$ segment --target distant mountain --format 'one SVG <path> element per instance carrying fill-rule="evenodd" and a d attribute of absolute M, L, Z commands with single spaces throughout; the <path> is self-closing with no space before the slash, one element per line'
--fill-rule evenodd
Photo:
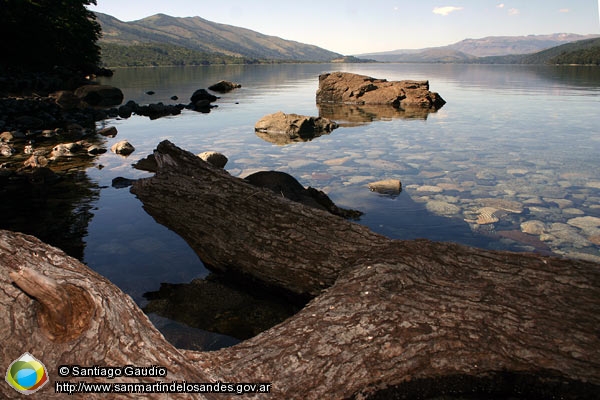
<path fill-rule="evenodd" d="M 106 14 L 96 13 L 97 19 L 102 28 L 103 35 L 99 43 L 101 47 L 105 44 L 109 44 L 113 46 L 132 46 L 154 44 L 161 44 L 170 46 L 169 48 L 182 48 L 206 54 L 218 54 L 223 56 L 256 60 L 319 61 L 329 61 L 342 55 L 316 46 L 283 39 L 278 37 L 265 35 L 248 29 L 212 22 L 199 17 L 189 17 L 183 18 L 173 17 L 163 14 L 158 14 L 136 21 L 124 22 Z"/>
<path fill-rule="evenodd" d="M 565 44 L 531 54 L 482 57 L 474 61 L 475 63 L 490 64 L 565 64 L 592 65 L 600 65 L 600 37 L 593 39 L 581 40 L 574 42 Z"/>
<path fill-rule="evenodd" d="M 583 35 L 560 33 L 561 34 L 543 35 L 486 37 L 479 39 L 467 39 L 447 46 L 413 50 L 396 50 L 392 51 L 357 55 L 357 57 L 368 58 L 383 62 L 470 62 L 479 57 L 512 55 L 533 53 L 570 42 L 599 37 L 599 35 Z"/>

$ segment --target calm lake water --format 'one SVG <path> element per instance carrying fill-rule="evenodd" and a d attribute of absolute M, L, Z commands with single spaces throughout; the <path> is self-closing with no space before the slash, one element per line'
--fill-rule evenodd
<path fill-rule="evenodd" d="M 210 114 L 185 110 L 178 116 L 152 120 L 138 116 L 104 121 L 100 126 L 116 126 L 119 135 L 106 141 L 106 146 L 127 138 L 137 149 L 128 158 L 109 153 L 99 156 L 86 172 L 87 178 L 101 189 L 84 203 L 90 213 L 82 260 L 144 305 L 143 293 L 159 289 L 160 282 L 181 283 L 208 275 L 201 262 L 182 239 L 153 220 L 129 190 L 110 187 L 113 177 L 141 178 L 149 174 L 133 169 L 130 165 L 151 153 L 160 141 L 166 139 L 195 153 L 211 150 L 222 152 L 230 159 L 225 168 L 233 175 L 243 177 L 258 170 L 278 170 L 292 174 L 304 185 L 323 190 L 339 205 L 365 212 L 359 222 L 380 233 L 399 239 L 425 238 L 462 243 L 486 248 L 545 252 L 600 262 L 600 67 L 587 67 L 403 64 L 310 64 L 123 69 L 101 82 L 122 88 L 126 100 L 147 103 L 187 103 L 193 92 L 224 79 L 240 83 L 243 87 L 221 96 Z M 315 102 L 319 74 L 340 70 L 393 80 L 429 80 L 431 90 L 439 93 L 448 103 L 438 111 L 418 118 L 382 110 L 351 110 L 368 116 L 362 119 L 339 118 L 342 127 L 309 142 L 279 145 L 264 140 L 254 134 L 254 125 L 262 116 L 278 111 L 318 116 L 321 112 Z M 392 197 L 370 192 L 367 183 L 388 178 L 402 180 L 402 194 Z"/>
<path fill-rule="evenodd" d="M 98 158 L 96 165 L 88 170 L 89 177 L 103 187 L 93 209 L 83 260 L 141 302 L 144 291 L 155 290 L 160 282 L 187 282 L 206 273 L 197 257 L 179 237 L 153 221 L 141 208 L 141 203 L 126 189 L 110 188 L 113 177 L 139 178 L 148 174 L 132 169 L 130 164 L 148 155 L 163 138 L 195 153 L 212 150 L 224 153 L 229 159 L 226 169 L 233 175 L 242 177 L 259 170 L 281 170 L 293 175 L 304 185 L 322 189 L 338 204 L 365 212 L 360 222 L 385 235 L 399 239 L 426 238 L 459 242 L 488 248 L 549 251 L 571 257 L 600 260 L 600 68 L 588 67 L 504 66 L 401 64 L 311 64 L 307 65 L 276 65 L 125 69 L 117 70 L 113 78 L 101 81 L 122 88 L 126 99 L 138 102 L 188 103 L 191 93 L 223 79 L 241 83 L 243 87 L 221 96 L 212 112 L 205 114 L 185 110 L 182 115 L 154 120 L 137 116 L 124 120 L 105 120 L 104 125 L 117 127 L 119 134 L 106 144 L 127 138 L 137 149 L 129 158 L 107 153 Z M 393 80 L 429 80 L 431 90 L 439 93 L 448 102 L 442 109 L 423 118 L 404 118 L 375 113 L 371 122 L 339 121 L 343 126 L 310 142 L 276 145 L 263 140 L 254 134 L 254 125 L 262 116 L 278 111 L 311 115 L 320 115 L 315 100 L 319 74 L 339 70 Z M 367 183 L 386 178 L 401 179 L 404 190 L 398 197 L 383 196 L 369 191 Z M 540 221 L 542 232 L 522 233 L 521 223 Z M 490 214 L 495 223 L 484 223 Z"/>

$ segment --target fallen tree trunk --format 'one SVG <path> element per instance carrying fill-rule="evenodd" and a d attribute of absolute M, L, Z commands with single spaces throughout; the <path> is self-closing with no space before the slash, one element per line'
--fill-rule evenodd
<path fill-rule="evenodd" d="M 392 241 L 328 213 L 311 210 L 250 185 L 210 166 L 165 141 L 154 153 L 159 166 L 156 176 L 136 183 L 133 189 L 152 215 L 165 208 L 156 218 L 181 234 L 216 269 L 256 278 L 299 295 L 315 296 L 305 308 L 285 322 L 234 347 L 214 352 L 178 351 L 168 344 L 127 296 L 85 266 L 33 238 L 0 230 L 0 303 L 2 307 L 2 359 L 6 365 L 27 350 L 45 363 L 54 381 L 58 365 L 74 363 L 81 365 L 159 365 L 169 369 L 169 376 L 153 380 L 186 380 L 190 382 L 272 382 L 271 393 L 258 398 L 426 398 L 443 394 L 478 393 L 528 398 L 599 398 L 600 392 L 600 269 L 598 264 L 533 255 L 485 251 L 452 244 L 423 241 Z M 49 312 L 56 295 L 47 295 L 56 287 L 78 299 L 62 309 L 83 307 L 87 314 L 67 313 L 76 329 L 57 333 L 49 322 L 64 314 Z M 33 290 L 23 279 L 48 287 L 48 291 Z M 8 397 L 16 395 L 4 384 L 0 393 Z M 44 284 L 48 278 L 57 284 Z"/>
<path fill-rule="evenodd" d="M 79 379 L 58 376 L 58 369 L 60 365 L 99 366 L 121 367 L 130 364 L 141 367 L 162 366 L 168 368 L 168 375 L 164 380 L 199 382 L 217 380 L 209 371 L 195 368 L 187 363 L 180 352 L 168 343 L 131 299 L 107 280 L 73 258 L 33 237 L 7 231 L 0 231 L 0 359 L 2 368 L 6 368 L 24 353 L 28 352 L 45 364 L 51 383 L 41 390 L 44 398 L 64 398 L 65 393 L 55 393 L 54 383 L 70 381 L 129 383 L 155 382 L 157 378 L 88 378 Z M 1 398 L 23 398 L 4 382 L 0 387 Z M 106 398 L 106 395 L 85 394 L 83 398 Z M 136 399 L 140 398 L 139 394 L 129 394 L 122 397 Z M 166 394 L 155 398 L 173 398 Z M 198 398 L 191 395 L 182 398 Z"/>
<path fill-rule="evenodd" d="M 251 278 L 267 285 L 285 289 L 299 296 L 313 297 L 334 283 L 341 269 L 356 262 L 379 247 L 386 246 L 390 239 L 374 233 L 364 226 L 349 222 L 325 211 L 316 210 L 274 194 L 268 189 L 255 186 L 241 179 L 230 176 L 225 170 L 213 167 L 197 157 L 166 141 L 161 143 L 154 155 L 158 168 L 154 177 L 135 182 L 131 190 L 143 203 L 143 207 L 158 222 L 172 229 L 185 239 L 209 268 L 219 272 Z"/>

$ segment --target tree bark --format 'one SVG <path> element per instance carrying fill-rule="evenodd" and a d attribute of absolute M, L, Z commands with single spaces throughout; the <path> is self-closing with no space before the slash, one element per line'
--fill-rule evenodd
<path fill-rule="evenodd" d="M 153 178 L 137 180 L 131 190 L 143 203 L 143 207 L 158 222 L 175 231 L 190 244 L 205 264 L 214 271 L 251 278 L 267 285 L 285 289 L 298 296 L 314 297 L 323 289 L 332 285 L 343 267 L 355 264 L 367 254 L 376 253 L 377 248 L 387 245 L 390 240 L 371 231 L 366 227 L 350 222 L 324 211 L 316 210 L 273 194 L 270 190 L 254 186 L 241 179 L 230 176 L 225 170 L 213 167 L 196 156 L 180 149 L 168 141 L 160 143 L 154 156 L 159 169 Z"/>
<path fill-rule="evenodd" d="M 159 166 L 156 176 L 137 182 L 133 189 L 154 218 L 180 233 L 215 270 L 253 277 L 271 286 L 281 286 L 295 294 L 315 297 L 299 313 L 280 324 L 236 346 L 214 352 L 195 352 L 175 349 L 164 340 L 128 296 L 82 264 L 31 237 L 0 230 L 0 286 L 2 357 L 4 367 L 27 350 L 46 364 L 54 382 L 58 364 L 162 366 L 170 370 L 167 379 L 191 382 L 272 382 L 271 394 L 254 397 L 284 399 L 427 398 L 435 395 L 478 392 L 525 398 L 599 398 L 600 394 L 600 265 L 589 262 L 475 249 L 453 244 L 422 241 L 393 241 L 343 219 L 287 201 L 214 168 L 165 141 L 154 152 Z M 39 323 L 39 312 L 54 316 L 35 304 L 49 305 L 45 292 L 73 286 L 77 288 L 75 298 L 85 291 L 92 314 L 80 335 L 65 341 L 47 333 L 47 326 Z M 46 291 L 36 291 L 18 282 L 22 274 L 40 282 L 53 281 Z M 0 392 L 8 398 L 17 396 L 7 385 L 0 385 Z M 53 389 L 43 389 L 53 399 Z M 86 302 L 74 301 L 75 307 Z"/>
<path fill-rule="evenodd" d="M 215 377 L 208 371 L 196 368 L 186 362 L 181 353 L 167 342 L 130 298 L 107 280 L 73 258 L 31 236 L 2 230 L 0 234 L 0 360 L 3 375 L 11 362 L 27 351 L 45 365 L 51 382 L 41 390 L 44 399 L 64 398 L 64 393 L 54 393 L 54 383 L 58 381 L 117 382 L 135 383 L 156 381 L 156 378 L 77 379 L 60 377 L 57 372 L 60 365 L 101 366 L 166 366 L 169 375 L 163 380 L 197 382 L 212 381 Z M 3 381 L 0 387 L 0 398 L 23 398 Z M 106 394 L 102 395 L 87 394 L 79 398 L 106 398 Z M 140 399 L 140 394 L 128 394 L 122 398 Z M 166 395 L 156 395 L 157 399 L 173 398 Z M 184 396 L 180 398 L 199 398 L 191 395 Z"/>

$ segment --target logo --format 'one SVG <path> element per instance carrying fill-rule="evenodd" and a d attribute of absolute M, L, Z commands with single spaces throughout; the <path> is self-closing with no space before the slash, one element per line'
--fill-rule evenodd
<path fill-rule="evenodd" d="M 48 376 L 44 365 L 30 354 L 26 352 L 21 357 L 10 364 L 6 373 L 6 382 L 18 392 L 28 395 L 35 392 L 43 387 L 49 381 Z"/>

